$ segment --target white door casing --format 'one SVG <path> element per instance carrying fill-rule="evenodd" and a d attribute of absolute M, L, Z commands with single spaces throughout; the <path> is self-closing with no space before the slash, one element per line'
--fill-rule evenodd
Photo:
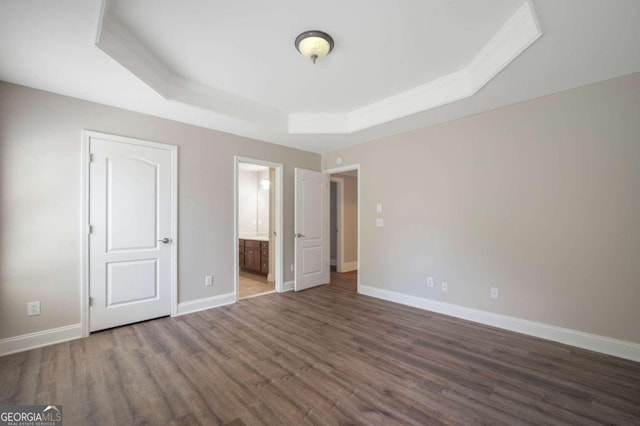
<path fill-rule="evenodd" d="M 89 332 L 172 314 L 173 285 L 175 278 L 175 251 L 172 245 L 176 244 L 174 213 L 175 197 L 175 146 L 151 143 L 140 144 L 137 140 L 98 134 L 88 136 L 88 146 L 90 164 L 88 174 L 88 192 L 89 200 L 88 213 L 90 228 L 88 257 L 89 273 Z"/>
<path fill-rule="evenodd" d="M 330 283 L 329 211 L 329 175 L 325 173 L 295 168 L 295 278 L 294 291 L 304 290 L 315 286 Z"/>

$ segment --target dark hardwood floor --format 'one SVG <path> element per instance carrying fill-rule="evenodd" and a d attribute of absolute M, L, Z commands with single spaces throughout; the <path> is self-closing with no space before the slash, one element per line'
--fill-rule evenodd
<path fill-rule="evenodd" d="M 640 364 L 363 296 L 355 293 L 355 274 L 334 274 L 333 284 L 299 293 L 274 294 L 242 301 L 234 305 L 175 318 L 165 318 L 96 333 L 87 338 L 0 358 L 0 404 L 62 404 L 66 425 L 105 424 L 273 424 L 417 424 L 486 424 L 490 425 L 545 424 L 611 424 L 640 425 Z"/>

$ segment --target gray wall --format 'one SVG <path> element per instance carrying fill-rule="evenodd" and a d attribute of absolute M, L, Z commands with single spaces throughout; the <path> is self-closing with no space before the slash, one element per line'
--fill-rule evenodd
<path fill-rule="evenodd" d="M 85 129 L 179 145 L 179 259 L 178 263 L 179 301 L 183 302 L 231 292 L 233 288 L 233 156 L 237 155 L 284 163 L 284 235 L 293 235 L 293 171 L 296 166 L 318 171 L 320 164 L 319 155 L 84 101 L 0 82 L 0 339 L 78 323 L 80 306 L 80 170 L 81 130 Z M 293 260 L 293 239 L 284 237 L 284 281 L 294 279 L 289 267 Z M 34 317 L 26 317 L 26 303 L 33 300 L 42 301 L 42 315 Z M 214 287 L 204 287 L 205 274 L 214 274 Z"/>
<path fill-rule="evenodd" d="M 344 180 L 344 231 L 344 262 L 357 262 L 357 241 L 358 225 L 357 221 L 358 217 L 357 177 L 341 174 L 336 175 Z"/>
<path fill-rule="evenodd" d="M 337 261 L 337 230 L 338 232 L 337 225 L 338 216 L 337 201 L 337 183 L 333 182 L 330 182 L 330 261 Z"/>
<path fill-rule="evenodd" d="M 344 262 L 357 262 L 357 234 L 358 230 L 357 221 L 358 217 L 357 192 L 357 177 L 338 173 L 331 176 L 343 180 L 343 217 L 344 221 L 342 230 L 343 234 L 343 258 Z M 337 199 L 338 190 L 337 183 L 331 182 L 330 187 L 330 260 L 337 260 L 337 246 L 338 242 L 336 229 L 338 220 Z"/>
<path fill-rule="evenodd" d="M 330 169 L 341 156 L 345 165 L 361 163 L 361 284 L 634 342 L 640 342 L 640 117 L 640 74 L 635 74 L 327 154 L 322 157 L 324 169 Z M 376 203 L 383 203 L 385 228 L 375 228 Z M 495 286 L 500 288 L 499 300 L 489 298 L 489 288 Z M 426 287 L 426 277 L 431 274 L 437 283 L 434 289 Z M 449 282 L 448 294 L 440 290 L 441 281 Z"/>

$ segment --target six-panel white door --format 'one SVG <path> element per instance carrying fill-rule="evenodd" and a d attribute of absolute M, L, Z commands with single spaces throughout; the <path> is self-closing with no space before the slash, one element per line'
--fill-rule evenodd
<path fill-rule="evenodd" d="M 295 173 L 295 274 L 294 288 L 296 292 L 330 282 L 329 243 L 329 176 L 325 173 L 296 168 Z"/>
<path fill-rule="evenodd" d="M 89 150 L 91 157 L 89 176 L 89 214 L 91 229 L 89 248 L 89 295 L 91 300 L 89 314 L 90 332 L 171 314 L 171 288 L 172 266 L 171 257 L 172 231 L 172 146 L 162 149 L 162 143 L 149 146 L 91 137 L 89 141 Z"/>

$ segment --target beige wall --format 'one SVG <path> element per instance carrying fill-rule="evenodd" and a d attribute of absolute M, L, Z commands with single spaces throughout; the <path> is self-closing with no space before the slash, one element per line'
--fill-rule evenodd
<path fill-rule="evenodd" d="M 321 162 L 318 155 L 80 100 L 0 82 L 0 339 L 80 322 L 80 168 L 81 130 L 86 129 L 179 145 L 179 298 L 181 302 L 232 292 L 233 284 L 233 156 L 237 155 L 284 163 L 284 235 L 293 235 L 293 171 L 295 166 L 318 170 Z M 289 267 L 293 260 L 293 239 L 284 238 L 284 281 L 294 279 Z M 42 315 L 34 317 L 26 317 L 26 303 L 33 300 L 42 301 Z M 204 287 L 205 274 L 214 274 L 214 287 Z"/>
<path fill-rule="evenodd" d="M 340 155 L 346 164 L 361 164 L 361 284 L 634 342 L 640 342 L 640 121 L 640 73 L 570 91 L 323 155 L 323 168 L 331 168 Z M 384 204 L 384 228 L 375 228 L 376 203 Z M 489 288 L 495 286 L 500 288 L 499 300 L 489 298 Z M 436 288 L 426 288 L 426 276 L 434 276 Z M 449 282 L 448 294 L 440 290 L 441 281 Z"/>
<path fill-rule="evenodd" d="M 342 175 L 337 175 L 344 179 L 344 205 L 343 209 L 344 219 L 344 262 L 357 262 L 357 234 L 358 228 L 357 219 L 358 215 L 357 196 L 357 178 L 352 176 Z"/>

